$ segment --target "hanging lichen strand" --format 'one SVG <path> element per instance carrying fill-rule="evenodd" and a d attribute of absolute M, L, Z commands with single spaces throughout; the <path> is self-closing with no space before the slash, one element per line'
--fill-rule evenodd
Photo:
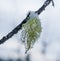
<path fill-rule="evenodd" d="M 26 23 L 24 25 L 23 23 L 22 30 L 23 28 L 21 35 L 21 37 L 22 35 L 21 40 L 24 41 L 26 50 L 26 52 L 31 48 L 32 48 L 35 42 L 40 35 L 41 31 L 42 31 L 41 27 L 41 23 L 37 14 L 33 12 L 30 12 L 30 14 L 28 18 Z"/>

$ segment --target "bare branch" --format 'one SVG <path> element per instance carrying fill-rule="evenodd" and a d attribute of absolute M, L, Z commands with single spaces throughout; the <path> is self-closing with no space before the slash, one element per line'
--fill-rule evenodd
<path fill-rule="evenodd" d="M 53 2 L 53 0 L 46 0 L 41 8 L 40 8 L 34 13 L 38 13 L 36 14 L 40 15 L 50 3 L 51 2 Z"/>

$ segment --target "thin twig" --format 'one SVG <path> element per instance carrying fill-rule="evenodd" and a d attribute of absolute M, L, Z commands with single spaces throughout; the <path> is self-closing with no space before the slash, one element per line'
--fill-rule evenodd
<path fill-rule="evenodd" d="M 41 8 L 40 8 L 36 11 L 34 12 L 37 13 L 39 16 L 41 14 L 50 3 L 51 2 L 54 0 L 46 0 Z"/>
<path fill-rule="evenodd" d="M 15 34 L 21 29 L 22 29 L 22 25 L 27 22 L 30 12 L 25 19 L 17 26 L 9 33 L 0 40 L 0 44 L 4 43 L 4 42 L 10 38 Z M 36 11 L 34 12 L 37 13 L 39 15 L 40 14 L 44 11 L 42 10 L 46 10 L 44 9 L 49 5 L 52 0 L 46 0 L 42 7 Z"/>

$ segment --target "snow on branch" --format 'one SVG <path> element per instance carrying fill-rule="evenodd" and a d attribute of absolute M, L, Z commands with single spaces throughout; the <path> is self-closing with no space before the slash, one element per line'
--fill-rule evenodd
<path fill-rule="evenodd" d="M 15 34 L 21 29 L 22 29 L 22 25 L 27 22 L 28 16 L 29 18 L 30 12 L 25 19 L 17 26 L 9 33 L 5 36 L 2 37 L 2 39 L 0 39 L 0 44 L 2 44 L 10 38 Z M 52 3 L 54 7 L 54 2 L 52 1 L 54 0 L 46 0 L 42 6 L 41 8 L 40 8 L 36 11 L 34 12 L 38 14 L 38 15 L 41 14 L 50 3 L 51 2 L 53 2 L 53 3 Z"/>

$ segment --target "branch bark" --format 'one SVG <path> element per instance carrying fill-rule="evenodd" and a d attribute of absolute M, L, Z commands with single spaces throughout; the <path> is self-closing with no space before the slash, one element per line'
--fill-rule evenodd
<path fill-rule="evenodd" d="M 22 24 L 26 23 L 30 13 L 29 13 L 25 19 L 17 26 L 9 33 L 5 36 L 2 37 L 2 39 L 0 39 L 0 44 L 2 44 L 10 38 L 15 34 L 21 29 L 22 29 Z M 40 8 L 36 11 L 34 12 L 37 13 L 38 15 L 41 14 L 50 3 L 52 0 L 46 0 L 44 4 L 43 4 L 41 8 Z"/>

